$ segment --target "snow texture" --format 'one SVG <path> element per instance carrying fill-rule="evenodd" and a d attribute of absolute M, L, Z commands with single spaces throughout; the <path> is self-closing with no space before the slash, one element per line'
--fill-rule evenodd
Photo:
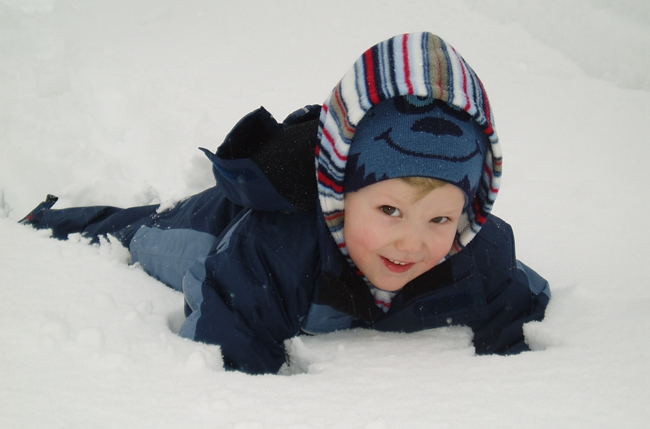
<path fill-rule="evenodd" d="M 645 428 L 650 417 L 650 268 L 650 231 L 643 216 L 648 213 L 650 85 L 650 7 L 645 0 L 582 0 L 348 1 L 308 2 L 125 0 L 0 0 L 0 427 L 5 428 L 342 428 Z M 525 326 L 527 340 L 535 351 L 511 357 L 475 356 L 469 330 L 455 326 L 410 335 L 352 331 L 289 341 L 292 364 L 282 375 L 255 376 L 223 371 L 219 348 L 186 340 L 175 335 L 182 320 L 182 297 L 129 264 L 128 252 L 110 239 L 93 247 L 77 236 L 64 243 L 15 223 L 50 192 L 61 197 L 57 207 L 98 204 L 125 206 L 155 203 L 169 204 L 212 185 L 210 165 L 196 147 L 215 148 L 239 118 L 262 104 L 279 119 L 302 105 L 321 102 L 362 51 L 375 43 L 402 32 L 431 30 L 453 44 L 480 75 L 492 101 L 505 160 L 502 188 L 494 212 L 514 225 L 520 258 L 550 280 L 554 294 L 545 321 Z"/>

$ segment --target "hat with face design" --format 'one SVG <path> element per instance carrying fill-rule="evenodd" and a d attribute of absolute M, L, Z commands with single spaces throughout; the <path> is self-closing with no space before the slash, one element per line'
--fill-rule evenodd
<path fill-rule="evenodd" d="M 358 125 L 350 146 L 345 174 L 344 192 L 354 192 L 364 187 L 383 180 L 412 176 L 428 177 L 444 181 L 459 187 L 466 196 L 465 208 L 473 200 L 480 180 L 488 139 L 482 129 L 466 112 L 455 109 L 444 102 L 429 97 L 401 96 L 381 102 L 369 110 Z"/>

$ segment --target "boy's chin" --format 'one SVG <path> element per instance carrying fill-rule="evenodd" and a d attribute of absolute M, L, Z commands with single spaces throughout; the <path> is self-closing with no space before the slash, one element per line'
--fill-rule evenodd
<path fill-rule="evenodd" d="M 404 283 L 396 283 L 382 284 L 380 281 L 379 284 L 371 282 L 377 289 L 387 292 L 397 292 L 401 290 L 406 284 Z"/>
<path fill-rule="evenodd" d="M 404 288 L 413 278 L 413 275 L 410 276 L 402 274 L 403 275 L 397 275 L 389 273 L 379 272 L 373 272 L 365 275 L 373 286 L 380 290 L 388 292 L 397 292 Z"/>

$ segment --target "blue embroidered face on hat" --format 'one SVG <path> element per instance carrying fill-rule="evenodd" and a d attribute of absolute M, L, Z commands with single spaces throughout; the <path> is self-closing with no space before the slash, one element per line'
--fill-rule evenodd
<path fill-rule="evenodd" d="M 445 102 L 426 97 L 400 96 L 381 102 L 369 110 L 358 125 L 350 147 L 345 173 L 344 192 L 353 192 L 378 181 L 411 176 L 429 177 L 447 182 L 460 188 L 466 194 L 466 206 L 472 202 L 480 180 L 488 139 L 483 130 L 466 112 L 454 109 Z"/>

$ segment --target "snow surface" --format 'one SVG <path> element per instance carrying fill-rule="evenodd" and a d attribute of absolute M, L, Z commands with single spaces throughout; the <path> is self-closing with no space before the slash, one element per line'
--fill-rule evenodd
<path fill-rule="evenodd" d="M 650 85 L 650 6 L 646 0 L 520 0 L 280 1 L 138 0 L 0 0 L 0 428 L 141 428 L 145 427 L 286 428 L 648 428 L 650 395 L 650 280 L 648 214 Z M 425 30 L 435 32 L 454 45 L 480 75 L 491 97 L 505 156 L 503 187 L 494 212 L 511 223 L 517 235 L 519 257 L 550 280 L 554 294 L 545 321 L 525 326 L 533 352 L 511 357 L 474 356 L 469 330 L 457 326 L 409 335 L 356 331 L 296 339 L 290 343 L 294 375 L 251 376 L 223 371 L 218 347 L 194 343 L 174 334 L 182 320 L 181 296 L 128 264 L 128 252 L 118 245 L 88 246 L 78 237 L 63 243 L 15 222 L 51 192 L 61 197 L 57 207 L 96 204 L 127 206 L 158 202 L 167 204 L 212 185 L 210 165 L 196 147 L 216 148 L 237 119 L 262 104 L 280 119 L 301 105 L 321 102 L 361 52 L 376 42 L 402 32 Z"/>

